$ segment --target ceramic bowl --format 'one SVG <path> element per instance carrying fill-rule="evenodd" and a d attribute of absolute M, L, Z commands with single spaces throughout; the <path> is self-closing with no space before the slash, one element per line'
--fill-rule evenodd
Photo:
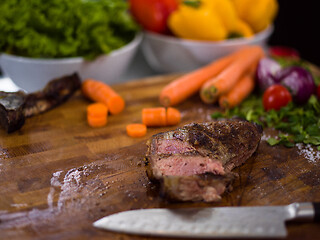
<path fill-rule="evenodd" d="M 152 69 L 158 72 L 168 73 L 175 72 L 183 72 L 192 70 L 204 65 L 214 60 L 237 50 L 246 45 L 259 45 L 266 49 L 267 45 L 267 42 L 274 30 L 273 26 L 269 26 L 267 29 L 249 38 L 240 38 L 214 42 L 206 41 L 200 41 L 188 40 L 175 37 L 148 32 L 144 32 L 144 38 L 141 47 L 144 57 Z"/>
<path fill-rule="evenodd" d="M 107 55 L 102 55 L 94 60 L 92 61 L 87 61 L 81 57 L 57 59 L 42 59 L 30 58 L 5 54 L 4 53 L 0 55 L 0 65 L 4 75 L 8 77 L 19 87 L 27 92 L 33 92 L 42 89 L 50 80 L 77 72 L 82 80 L 88 78 L 92 78 L 111 84 L 116 83 L 119 78 L 124 74 L 133 58 L 142 40 L 142 35 L 140 32 L 131 42 Z"/>

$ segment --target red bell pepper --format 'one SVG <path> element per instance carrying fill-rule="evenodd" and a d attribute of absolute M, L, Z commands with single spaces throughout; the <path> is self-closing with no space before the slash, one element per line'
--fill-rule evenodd
<path fill-rule="evenodd" d="M 167 24 L 167 20 L 171 12 L 178 8 L 178 4 L 177 0 L 129 0 L 130 8 L 131 13 L 137 22 L 141 25 L 143 29 L 154 32 L 161 33 L 165 34 L 169 32 Z"/>

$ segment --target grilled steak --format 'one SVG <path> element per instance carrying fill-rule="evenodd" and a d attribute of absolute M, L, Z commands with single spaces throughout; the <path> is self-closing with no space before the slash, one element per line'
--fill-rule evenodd
<path fill-rule="evenodd" d="M 17 130 L 21 128 L 25 122 L 25 118 L 33 116 L 49 110 L 62 103 L 66 101 L 76 90 L 80 88 L 81 84 L 81 80 L 77 74 L 74 74 L 51 80 L 46 86 L 43 90 L 33 93 L 27 94 L 21 91 L 12 93 L 4 92 L 0 92 L 0 123 L 3 128 L 9 133 Z"/>
<path fill-rule="evenodd" d="M 221 194 L 231 187 L 231 183 L 235 177 L 235 174 L 231 172 L 232 169 L 243 164 L 256 150 L 259 144 L 261 138 L 262 130 L 261 126 L 239 119 L 230 119 L 228 120 L 222 120 L 205 123 L 195 123 L 189 124 L 175 130 L 157 134 L 152 137 L 148 142 L 148 150 L 146 155 L 147 165 L 147 175 L 151 180 L 160 182 L 162 191 L 164 194 L 172 199 L 186 201 L 197 201 L 202 200 L 208 202 L 219 200 Z"/>

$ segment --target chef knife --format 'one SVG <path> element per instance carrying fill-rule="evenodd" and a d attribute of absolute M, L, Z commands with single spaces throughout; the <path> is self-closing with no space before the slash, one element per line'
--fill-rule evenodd
<path fill-rule="evenodd" d="M 285 221 L 320 221 L 320 203 L 304 202 L 306 203 L 293 203 L 289 205 L 279 206 L 232 207 L 198 208 L 167 209 L 165 208 L 147 209 L 133 210 L 117 213 L 100 219 L 93 223 L 95 227 L 112 231 L 130 234 L 167 237 L 200 238 L 272 238 L 277 238 L 286 237 L 287 233 L 285 225 Z"/>

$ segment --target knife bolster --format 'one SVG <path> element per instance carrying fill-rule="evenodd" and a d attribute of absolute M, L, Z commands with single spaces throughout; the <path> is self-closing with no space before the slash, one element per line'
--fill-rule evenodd
<path fill-rule="evenodd" d="M 315 209 L 312 203 L 310 202 L 305 202 L 301 203 L 293 203 L 289 205 L 288 204 L 290 214 L 290 218 L 287 220 L 292 220 L 297 222 L 314 221 L 315 215 Z"/>

